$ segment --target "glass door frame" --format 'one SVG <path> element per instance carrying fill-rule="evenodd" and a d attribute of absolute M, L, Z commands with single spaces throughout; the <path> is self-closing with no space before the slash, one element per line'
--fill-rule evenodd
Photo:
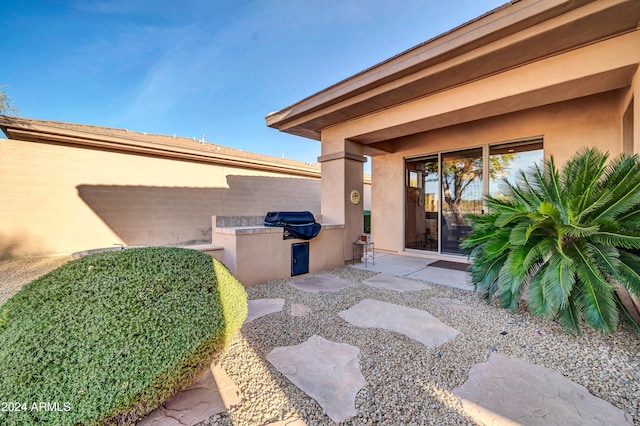
<path fill-rule="evenodd" d="M 483 199 L 483 203 L 482 207 L 484 213 L 488 209 L 484 195 L 489 194 L 490 188 L 490 151 L 491 147 L 511 144 L 515 147 L 521 145 L 538 142 L 542 143 L 543 157 L 544 159 L 544 136 L 540 135 L 531 137 L 487 144 L 479 144 L 440 151 L 435 153 L 428 153 L 417 155 L 408 156 L 403 158 L 404 175 L 407 171 L 407 163 L 429 157 L 433 158 L 437 156 L 438 166 L 438 179 L 439 193 L 437 218 L 438 232 L 437 251 L 422 250 L 413 248 L 407 248 L 406 234 L 407 200 L 406 190 L 407 186 L 406 177 L 402 184 L 404 185 L 403 192 L 403 250 L 407 252 L 434 255 L 445 257 L 447 256 L 459 258 L 465 254 L 442 253 L 442 232 L 441 227 L 443 202 L 442 197 L 442 155 L 480 148 L 482 149 L 482 169 L 483 177 L 482 181 Z"/>

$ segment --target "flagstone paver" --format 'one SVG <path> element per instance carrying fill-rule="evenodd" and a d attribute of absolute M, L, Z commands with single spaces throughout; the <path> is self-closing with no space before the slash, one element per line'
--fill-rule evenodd
<path fill-rule="evenodd" d="M 239 389 L 220 366 L 211 366 L 190 386 L 177 394 L 147 416 L 138 424 L 142 426 L 178 426 L 193 425 L 203 421 L 216 414 L 224 413 L 232 406 L 240 403 Z"/>
<path fill-rule="evenodd" d="M 245 324 L 263 316 L 282 311 L 284 305 L 285 299 L 281 298 L 275 299 L 258 299 L 248 300 L 248 314 L 245 320 Z"/>
<path fill-rule="evenodd" d="M 459 331 L 443 323 L 437 318 L 425 311 L 371 299 L 364 299 L 352 307 L 338 314 L 341 318 L 358 327 L 370 327 L 381 328 L 401 333 L 429 347 L 439 346 L 455 337 Z"/>
<path fill-rule="evenodd" d="M 473 307 L 457 299 L 447 298 L 432 298 L 428 299 L 440 306 L 456 311 L 460 311 L 473 310 Z"/>
<path fill-rule="evenodd" d="M 416 291 L 429 290 L 433 288 L 425 283 L 385 274 L 378 274 L 373 277 L 363 281 L 363 283 L 369 286 L 382 289 L 403 292 Z"/>
<path fill-rule="evenodd" d="M 590 394 L 586 388 L 568 379 L 557 372 L 548 368 L 527 363 L 523 361 L 496 353 L 492 353 L 487 362 L 477 364 L 471 368 L 468 380 L 461 386 L 452 391 L 461 400 L 464 412 L 482 425 L 599 425 L 627 425 L 633 423 L 629 415 L 605 401 Z"/>
<path fill-rule="evenodd" d="M 334 292 L 356 285 L 354 282 L 344 280 L 329 274 L 319 274 L 321 275 L 307 276 L 289 281 L 289 284 L 302 291 L 310 292 L 327 291 Z"/>
<path fill-rule="evenodd" d="M 308 315 L 311 311 L 309 307 L 304 304 L 298 303 L 292 303 L 290 307 L 290 314 L 295 317 Z"/>
<path fill-rule="evenodd" d="M 267 356 L 268 361 L 294 384 L 312 398 L 316 400 L 330 418 L 336 422 L 343 421 L 357 414 L 355 406 L 355 398 L 360 389 L 366 385 L 366 381 L 360 370 L 358 355 L 361 350 L 349 344 L 332 342 L 317 335 L 313 335 L 304 343 L 293 346 L 275 348 Z"/>

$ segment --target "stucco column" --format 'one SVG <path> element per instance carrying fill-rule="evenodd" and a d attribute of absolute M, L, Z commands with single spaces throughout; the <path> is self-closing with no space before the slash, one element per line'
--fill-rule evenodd
<path fill-rule="evenodd" d="M 364 226 L 363 209 L 363 163 L 367 161 L 363 154 L 363 146 L 359 144 L 346 140 L 342 137 L 322 132 L 322 155 L 317 159 L 321 164 L 321 207 L 322 221 L 326 223 L 339 224 L 344 224 L 344 241 L 343 248 L 345 261 L 352 261 L 352 244 L 362 235 Z M 353 191 L 357 191 L 361 200 L 356 204 L 352 203 L 351 196 Z"/>
<path fill-rule="evenodd" d="M 633 154 L 640 154 L 640 69 L 637 69 L 632 84 L 634 104 L 633 117 Z"/>

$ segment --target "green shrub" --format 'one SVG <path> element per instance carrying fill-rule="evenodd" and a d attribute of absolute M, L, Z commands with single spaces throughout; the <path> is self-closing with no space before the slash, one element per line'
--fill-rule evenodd
<path fill-rule="evenodd" d="M 199 372 L 221 356 L 224 347 L 239 329 L 247 314 L 246 294 L 242 286 L 223 265 L 208 255 L 192 250 L 172 248 L 142 248 L 97 254 L 70 262 L 30 283 L 0 307 L 0 402 L 27 403 L 23 412 L 0 411 L 0 425 L 130 423 L 153 409 L 193 381 Z M 41 409 L 40 402 L 58 403 Z"/>
<path fill-rule="evenodd" d="M 541 169 L 537 164 L 528 175 L 521 171 L 520 187 L 504 182 L 508 193 L 508 199 L 486 198 L 491 214 L 472 217 L 474 231 L 464 239 L 463 245 L 474 259 L 470 269 L 476 289 L 487 294 L 489 301 L 496 293 L 503 307 L 516 308 L 523 295 L 530 311 L 535 315 L 557 319 L 567 330 L 580 332 L 581 321 L 603 333 L 615 331 L 621 313 L 634 324 L 638 325 L 629 314 L 615 289 L 617 283 L 622 285 L 621 290 L 640 297 L 640 258 L 636 253 L 640 246 L 640 163 L 637 156 L 622 155 L 607 164 L 608 155 L 591 148 L 577 154 L 567 162 L 560 174 L 552 158 Z"/>

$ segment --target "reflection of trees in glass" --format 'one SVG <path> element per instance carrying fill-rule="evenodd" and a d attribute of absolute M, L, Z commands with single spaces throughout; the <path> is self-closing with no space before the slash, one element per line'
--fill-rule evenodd
<path fill-rule="evenodd" d="M 443 161 L 442 170 L 442 182 L 443 198 L 449 207 L 455 223 L 464 223 L 464 214 L 462 210 L 462 204 L 464 197 L 465 191 L 475 182 L 481 181 L 483 176 L 482 157 L 476 157 L 474 158 L 461 158 L 447 161 Z M 508 173 L 509 166 L 515 157 L 515 153 L 496 155 L 490 156 L 489 163 L 489 175 L 490 179 L 495 179 L 504 176 Z M 437 164 L 431 163 L 427 163 L 427 167 L 434 167 L 428 172 L 437 173 Z"/>

